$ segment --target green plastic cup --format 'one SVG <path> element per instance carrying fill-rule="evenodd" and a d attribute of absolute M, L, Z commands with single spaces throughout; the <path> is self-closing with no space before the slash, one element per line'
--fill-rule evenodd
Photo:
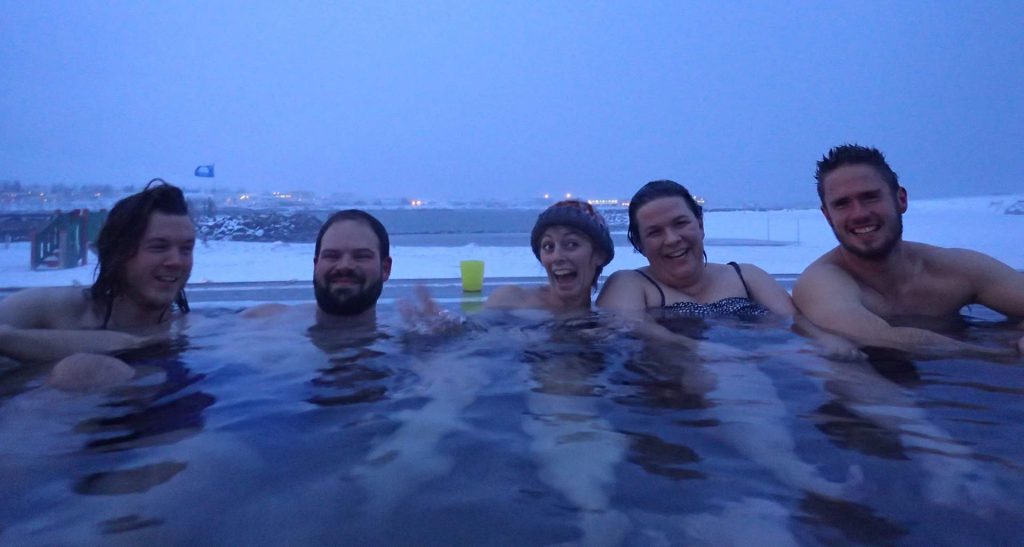
<path fill-rule="evenodd" d="M 478 292 L 482 291 L 484 268 L 484 262 L 479 260 L 465 260 L 460 262 L 461 277 L 463 290 L 465 292 Z"/>

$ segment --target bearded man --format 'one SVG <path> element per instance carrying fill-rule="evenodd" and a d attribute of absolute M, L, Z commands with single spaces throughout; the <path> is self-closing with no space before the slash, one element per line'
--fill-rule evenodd
<path fill-rule="evenodd" d="M 315 248 L 313 281 L 319 321 L 331 316 L 364 316 L 375 312 L 376 303 L 391 272 L 392 260 L 389 254 L 389 239 L 386 229 L 376 218 L 362 210 L 351 209 L 335 213 L 324 223 L 318 235 Z"/>
<path fill-rule="evenodd" d="M 382 292 L 384 282 L 388 280 L 392 265 L 388 232 L 379 220 L 365 211 L 353 209 L 333 213 L 321 227 L 316 240 L 313 262 L 313 285 L 316 302 L 316 319 L 318 324 L 329 324 L 340 320 L 347 321 L 351 319 L 374 319 L 376 315 L 376 304 Z M 243 316 L 252 318 L 276 315 L 293 307 L 280 304 L 264 304 L 244 311 Z"/>

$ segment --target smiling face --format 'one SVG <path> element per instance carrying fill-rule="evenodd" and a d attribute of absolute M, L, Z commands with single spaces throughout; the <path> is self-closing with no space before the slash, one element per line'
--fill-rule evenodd
<path fill-rule="evenodd" d="M 842 248 L 857 257 L 867 260 L 878 260 L 887 257 L 902 238 L 902 215 L 907 209 L 907 197 L 905 189 L 900 187 L 894 196 L 891 189 L 876 169 L 868 165 L 853 164 L 839 167 L 827 175 L 822 181 L 823 195 L 822 211 L 828 221 Z"/>
<path fill-rule="evenodd" d="M 195 229 L 189 216 L 152 212 L 136 252 L 124 265 L 125 297 L 143 309 L 161 310 L 171 305 L 189 278 L 193 265 L 193 251 L 195 243 Z"/>
<path fill-rule="evenodd" d="M 558 225 L 547 228 L 542 234 L 539 247 L 539 258 L 547 273 L 550 288 L 562 301 L 586 301 L 589 306 L 590 294 L 598 269 L 603 263 L 605 258 L 604 253 L 596 249 L 589 238 L 577 229 Z"/>
<path fill-rule="evenodd" d="M 642 252 L 649 262 L 652 273 L 662 281 L 684 283 L 700 275 L 703 270 L 703 249 L 704 232 L 702 222 L 690 208 L 682 197 L 669 196 L 655 199 L 641 206 L 636 213 L 639 241 Z"/>
<path fill-rule="evenodd" d="M 380 257 L 380 239 L 366 223 L 356 220 L 341 220 L 331 225 L 323 235 L 319 254 L 314 259 L 314 288 L 318 306 L 325 312 L 335 315 L 356 315 L 374 307 L 381 293 L 384 281 L 389 278 L 392 262 L 390 257 Z"/>

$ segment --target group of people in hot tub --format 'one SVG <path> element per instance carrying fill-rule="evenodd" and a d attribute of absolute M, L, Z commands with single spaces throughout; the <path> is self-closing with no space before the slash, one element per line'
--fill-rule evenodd
<path fill-rule="evenodd" d="M 816 260 L 800 276 L 790 296 L 773 277 L 753 264 L 709 262 L 704 249 L 704 218 L 702 208 L 684 186 L 666 179 L 646 183 L 630 200 L 628 240 L 650 265 L 609 275 L 596 299 L 596 307 L 620 314 L 642 328 L 657 332 L 647 312 L 655 307 L 695 317 L 726 316 L 752 318 L 773 314 L 794 319 L 807 333 L 835 351 L 870 346 L 928 353 L 964 352 L 1000 356 L 1024 355 L 1024 337 L 1016 339 L 1016 347 L 997 348 L 966 343 L 930 330 L 893 324 L 897 316 L 955 317 L 966 304 L 979 303 L 1018 321 L 1024 316 L 1024 274 L 990 257 L 972 250 L 944 248 L 902 240 L 902 216 L 908 207 L 907 193 L 879 150 L 853 144 L 833 148 L 817 163 L 816 179 L 821 209 L 840 244 Z M 115 204 L 98 238 L 99 273 L 91 288 L 36 288 L 18 292 L 0 302 L 0 354 L 24 362 L 58 362 L 49 379 L 58 386 L 102 385 L 132 377 L 131 368 L 109 355 L 162 340 L 172 319 L 190 310 L 183 290 L 192 268 L 195 231 L 181 190 L 161 181 Z M 560 314 L 591 311 L 601 271 L 612 261 L 615 250 L 605 219 L 586 202 L 569 200 L 553 204 L 539 215 L 530 237 L 531 248 L 547 274 L 546 286 L 501 286 L 488 297 L 485 307 L 502 309 L 533 308 Z M 314 263 L 315 310 L 318 323 L 371 317 L 392 265 L 387 229 L 366 211 L 348 210 L 336 213 L 324 223 L 316 240 Z M 425 321 L 447 322 L 446 313 L 424 294 L 420 305 L 407 306 L 406 314 Z M 267 303 L 245 311 L 246 316 L 263 316 L 297 308 Z"/>

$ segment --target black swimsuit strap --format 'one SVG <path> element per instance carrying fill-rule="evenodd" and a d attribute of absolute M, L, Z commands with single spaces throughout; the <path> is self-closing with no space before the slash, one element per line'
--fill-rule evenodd
<path fill-rule="evenodd" d="M 740 266 L 736 262 L 732 261 L 727 263 L 734 268 L 740 280 L 744 287 L 745 293 L 747 298 L 750 299 L 750 292 L 746 282 L 742 274 Z"/>
<path fill-rule="evenodd" d="M 666 303 L 665 295 L 663 291 L 657 282 L 652 278 L 639 269 L 633 271 L 635 271 L 641 275 L 653 284 L 658 291 L 661 298 L 661 307 L 665 307 Z"/>

